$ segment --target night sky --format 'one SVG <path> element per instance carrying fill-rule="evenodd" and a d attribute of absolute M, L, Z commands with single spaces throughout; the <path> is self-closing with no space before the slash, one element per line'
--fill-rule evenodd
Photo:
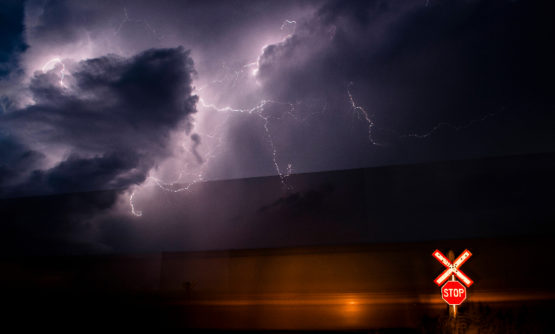
<path fill-rule="evenodd" d="M 11 221 L 4 225 L 19 240 L 53 239 L 94 246 L 84 248 L 95 251 L 160 250 L 179 224 L 187 225 L 186 219 L 170 218 L 183 211 L 172 194 L 191 205 L 195 202 L 195 187 L 199 182 L 278 175 L 286 197 L 293 191 L 288 183 L 290 174 L 547 152 L 555 152 L 553 81 L 555 70 L 553 3 L 546 1 L 417 0 L 413 1 L 179 1 L 3 1 L 0 11 L 0 198 L 11 201 L 17 198 L 98 191 L 96 195 L 64 204 L 46 218 L 28 218 L 24 228 Z M 211 242 L 195 239 L 196 233 L 180 228 L 179 233 L 188 234 L 186 242 L 210 249 L 218 246 L 217 232 L 202 232 Z M 154 234 L 163 235 L 141 248 L 136 234 Z M 230 193 L 230 211 L 241 205 L 241 195 Z M 213 228 L 232 233 L 232 226 Z M 170 249 L 180 248 L 175 240 Z M 215 217 L 197 217 L 211 221 Z"/>

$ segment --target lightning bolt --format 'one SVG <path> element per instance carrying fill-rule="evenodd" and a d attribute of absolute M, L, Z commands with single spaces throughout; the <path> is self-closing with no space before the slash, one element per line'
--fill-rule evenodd
<path fill-rule="evenodd" d="M 59 83 L 61 87 L 66 88 L 66 87 L 63 82 L 65 75 L 65 66 L 61 59 L 59 57 L 55 57 L 47 62 L 42 66 L 42 73 L 46 73 L 54 69 L 57 63 L 61 65 L 61 69 L 59 73 L 60 75 L 60 79 Z"/>
<path fill-rule="evenodd" d="M 264 121 L 263 126 L 271 149 L 272 157 L 272 161 L 276 171 L 284 188 L 288 190 L 292 189 L 287 180 L 293 170 L 292 162 L 288 164 L 284 173 L 278 164 L 278 152 L 269 127 L 270 117 L 263 114 L 264 107 L 269 104 L 275 104 L 286 105 L 292 108 L 287 112 L 290 113 L 294 110 L 294 105 L 288 103 L 266 100 L 261 101 L 259 104 L 251 108 L 240 109 L 234 108 L 228 106 L 219 108 L 213 105 L 205 103 L 202 98 L 198 100 L 203 107 L 218 112 L 232 113 L 237 112 L 257 115 Z M 152 184 L 156 185 L 160 189 L 174 193 L 182 192 L 191 190 L 192 186 L 203 181 L 203 173 L 198 173 L 193 181 L 185 183 L 180 182 L 183 172 L 181 172 L 176 180 L 170 182 L 166 182 L 153 176 L 146 177 L 145 185 Z M 136 191 L 133 191 L 129 198 L 129 205 L 131 214 L 137 217 L 142 217 L 142 211 L 137 210 L 134 200 Z M 214 153 L 222 143 L 221 137 L 218 137 L 218 142 L 213 151 L 208 153 L 205 164 L 215 157 Z M 212 137 L 215 135 L 206 135 Z"/>
<path fill-rule="evenodd" d="M 264 113 L 266 107 L 270 105 L 281 105 L 286 107 L 286 114 L 298 121 L 300 120 L 295 113 L 295 104 L 288 102 L 269 100 L 261 100 L 257 105 L 246 108 L 236 108 L 229 106 L 220 107 L 206 102 L 201 97 L 198 102 L 204 108 L 223 113 L 245 113 L 255 115 L 261 119 L 264 131 L 271 151 L 272 163 L 284 189 L 291 190 L 292 186 L 287 182 L 293 171 L 293 165 L 290 161 L 283 170 L 280 166 L 279 153 L 271 129 L 271 121 L 274 117 Z M 187 182 L 181 182 L 183 175 L 183 169 L 176 180 L 167 182 L 153 176 L 148 176 L 144 184 L 152 184 L 165 191 L 176 193 L 190 190 L 194 185 L 203 181 L 203 171 L 194 175 L 193 181 Z M 380 145 L 374 138 L 373 131 L 375 124 L 370 113 L 367 109 L 356 102 L 350 88 L 355 84 L 351 81 L 347 87 L 348 102 L 353 111 L 368 124 L 368 139 L 374 145 Z M 495 115 L 495 113 L 489 113 L 478 119 L 472 120 L 462 125 L 456 125 L 446 122 L 441 122 L 424 133 L 411 133 L 400 136 L 421 139 L 426 139 L 442 128 L 449 128 L 459 131 L 470 127 Z M 221 79 L 212 81 L 209 85 L 220 84 L 228 81 L 237 82 L 241 74 L 253 67 L 252 74 L 257 75 L 258 61 L 244 64 L 239 70 L 235 70 L 233 75 L 227 75 Z M 46 62 L 42 67 L 42 72 L 46 73 L 56 68 L 57 64 L 62 65 L 59 72 L 60 78 L 59 83 L 61 87 L 66 88 L 64 81 L 66 70 L 65 64 L 58 56 Z M 131 215 L 141 217 L 144 213 L 136 208 L 135 200 L 137 188 L 129 194 L 129 204 Z M 218 141 L 213 150 L 207 153 L 206 163 L 212 159 L 222 143 L 222 137 L 218 136 Z M 216 138 L 214 134 L 206 134 L 207 137 Z M 4 111 L 8 108 L 2 103 Z M 289 25 L 295 21 L 286 21 Z M 324 105 L 322 112 L 326 109 L 326 105 Z M 127 10 L 125 14 L 128 20 Z"/>
<path fill-rule="evenodd" d="M 279 153 L 271 128 L 272 120 L 280 118 L 265 113 L 265 109 L 271 105 L 281 105 L 287 108 L 286 114 L 299 121 L 295 111 L 295 104 L 288 102 L 269 100 L 261 100 L 256 105 L 249 107 L 218 106 L 207 102 L 200 96 L 199 104 L 202 108 L 221 113 L 244 113 L 253 115 L 261 119 L 265 135 L 270 149 L 273 166 L 285 190 L 293 189 L 288 181 L 293 169 L 293 165 L 290 161 L 284 169 L 279 161 Z M 221 67 L 225 72 L 223 77 L 212 81 L 202 87 L 196 89 L 199 93 L 204 89 L 210 86 L 231 83 L 231 87 L 235 87 L 244 73 L 250 73 L 253 77 L 258 75 L 260 55 L 256 61 L 249 62 L 235 69 L 228 67 L 224 62 Z M 371 113 L 363 106 L 357 103 L 351 90 L 355 82 L 349 82 L 346 93 L 349 106 L 356 115 L 368 125 L 368 139 L 372 145 L 382 146 L 375 138 L 374 131 L 376 126 Z M 165 191 L 175 192 L 189 191 L 193 185 L 203 181 L 203 172 L 197 173 L 193 181 L 185 183 L 181 182 L 183 170 L 177 179 L 172 182 L 166 182 L 153 176 L 149 176 L 145 183 L 150 183 Z M 446 122 L 439 123 L 429 130 L 423 133 L 412 133 L 400 136 L 422 139 L 432 136 L 435 132 L 444 127 L 460 130 L 467 128 L 492 116 L 492 114 L 488 114 L 480 119 L 474 120 L 458 127 Z M 213 134 L 202 134 L 210 138 L 217 138 L 217 146 L 207 155 L 206 162 L 214 157 L 215 153 L 222 143 L 222 136 Z M 130 194 L 129 203 L 132 215 L 141 216 L 142 212 L 137 210 L 134 203 L 135 191 Z M 283 30 L 292 25 L 296 27 L 297 21 L 287 19 L 282 24 L 279 30 Z M 119 32 L 125 23 L 131 21 L 124 7 L 124 19 L 116 31 Z M 332 41 L 336 32 L 336 27 L 332 26 L 328 32 Z M 224 124 L 228 121 L 229 117 L 225 119 Z M 326 105 L 324 105 L 322 112 L 326 109 Z"/>
<path fill-rule="evenodd" d="M 287 180 L 291 174 L 293 169 L 292 163 L 290 161 L 288 164 L 285 172 L 282 171 L 278 162 L 278 153 L 269 125 L 271 117 L 263 113 L 265 107 L 270 104 L 284 105 L 288 107 L 287 113 L 294 117 L 295 105 L 291 103 L 269 100 L 261 100 L 259 104 L 254 106 L 255 107 L 240 109 L 242 108 L 235 108 L 228 106 L 222 107 L 218 107 L 212 104 L 206 104 L 201 97 L 198 102 L 205 108 L 211 109 L 217 112 L 232 112 L 254 114 L 263 120 L 263 127 L 271 149 L 272 159 L 273 164 L 283 186 L 287 189 L 291 189 L 291 187 L 288 183 Z"/>
<path fill-rule="evenodd" d="M 415 133 L 401 134 L 398 132 L 391 129 L 386 129 L 391 132 L 397 134 L 398 137 L 403 138 L 407 138 L 425 139 L 431 137 L 439 130 L 443 128 L 449 128 L 455 131 L 461 131 L 467 129 L 492 117 L 496 116 L 497 112 L 492 112 L 486 114 L 479 118 L 471 120 L 461 125 L 457 125 L 447 122 L 439 122 L 428 130 L 421 133 Z M 372 130 L 375 126 L 375 124 L 371 118 L 369 112 L 363 107 L 356 103 L 350 90 L 350 87 L 354 85 L 353 82 L 350 82 L 347 89 L 348 100 L 353 110 L 367 122 L 369 138 L 370 142 L 374 145 L 382 145 L 373 138 Z"/>
<path fill-rule="evenodd" d="M 134 200 L 135 195 L 135 191 L 134 191 L 130 194 L 129 201 L 129 205 L 131 209 L 131 214 L 132 214 L 137 217 L 141 217 L 142 215 L 142 211 L 138 211 L 135 209 Z"/>
<path fill-rule="evenodd" d="M 153 176 L 149 176 L 141 186 L 145 186 L 149 184 L 153 184 L 162 190 L 169 192 L 176 193 L 180 192 L 189 191 L 192 186 L 203 181 L 203 177 L 202 173 L 197 174 L 195 179 L 190 182 L 180 182 L 183 176 L 183 172 L 180 173 L 177 179 L 171 182 L 166 182 L 160 179 Z M 134 201 L 137 189 L 132 191 L 129 197 L 129 205 L 131 214 L 137 217 L 142 217 L 142 211 L 136 209 L 136 206 Z"/>
<path fill-rule="evenodd" d="M 353 111 L 357 112 L 358 115 L 363 117 L 366 122 L 367 122 L 368 126 L 368 137 L 370 142 L 374 145 L 381 145 L 378 143 L 374 140 L 372 131 L 375 125 L 369 114 L 369 113 L 365 108 L 361 106 L 356 103 L 350 90 L 351 86 L 355 85 L 354 84 L 353 82 L 350 82 L 347 88 L 347 90 L 348 100 L 351 106 Z"/>
<path fill-rule="evenodd" d="M 123 7 L 124 18 L 123 19 L 120 23 L 116 29 L 114 33 L 114 36 L 118 35 L 125 24 L 130 23 L 138 23 L 144 26 L 156 39 L 160 41 L 162 38 L 154 28 L 148 24 L 149 23 L 143 20 L 133 19 L 129 18 L 128 12 L 126 7 Z"/>
<path fill-rule="evenodd" d="M 297 22 L 294 20 L 285 19 L 280 28 L 280 30 L 284 31 L 283 30 L 288 26 L 292 24 L 295 30 Z"/>
<path fill-rule="evenodd" d="M 272 162 L 281 182 L 285 189 L 292 189 L 287 181 L 293 170 L 293 165 L 290 161 L 284 170 L 280 167 L 277 148 L 271 131 L 270 126 L 272 116 L 264 114 L 264 110 L 267 105 L 272 104 L 284 105 L 288 107 L 287 114 L 298 120 L 294 112 L 295 108 L 294 104 L 286 102 L 267 100 L 261 100 L 256 106 L 245 108 L 236 108 L 229 106 L 219 107 L 213 104 L 207 103 L 202 97 L 198 99 L 200 104 L 203 108 L 218 112 L 229 113 L 242 113 L 253 114 L 260 118 L 263 122 L 263 128 L 271 150 Z M 209 84 L 197 89 L 198 93 L 210 85 L 222 84 L 231 80 L 232 88 L 238 82 L 240 75 L 249 70 L 252 76 L 257 76 L 259 65 L 259 57 L 257 60 L 243 65 L 239 70 L 234 70 L 232 74 L 226 73 L 223 78 L 211 81 Z M 156 185 L 165 190 L 177 192 L 188 190 L 193 183 L 177 189 L 173 188 L 174 183 L 166 184 L 156 179 L 152 179 Z M 285 19 L 279 30 L 283 30 L 292 24 L 296 28 L 297 22 L 293 20 Z M 126 9 L 124 13 L 126 17 L 118 29 L 119 30 L 125 21 L 129 20 Z M 218 137 L 218 142 L 217 146 L 221 146 L 221 137 Z M 222 68 L 226 69 L 226 65 L 222 63 Z M 199 175 L 199 183 L 201 179 L 202 175 Z M 265 45 L 262 50 L 266 47 Z"/>
<path fill-rule="evenodd" d="M 291 174 L 292 170 L 292 164 L 290 161 L 288 164 L 286 173 L 283 173 L 280 168 L 278 163 L 277 150 L 273 140 L 272 135 L 269 129 L 269 117 L 265 116 L 261 113 L 258 113 L 259 117 L 261 117 L 264 121 L 264 127 L 272 152 L 272 158 L 275 169 L 279 176 L 282 184 L 286 189 L 290 190 L 291 186 L 287 182 L 287 180 Z"/>
<path fill-rule="evenodd" d="M 167 183 L 155 177 L 150 176 L 147 180 L 152 182 L 156 185 L 161 189 L 167 191 L 176 193 L 190 190 L 191 187 L 196 184 L 203 181 L 203 176 L 200 172 L 193 181 L 185 183 L 180 183 L 183 173 L 181 172 L 176 180 L 172 182 Z"/>
<path fill-rule="evenodd" d="M 247 68 L 254 67 L 254 69 L 250 71 L 252 76 L 256 76 L 258 72 L 259 65 L 258 61 L 256 61 L 247 64 L 243 66 L 243 68 Z"/>
<path fill-rule="evenodd" d="M 482 122 L 490 118 L 495 116 L 497 114 L 492 112 L 493 113 L 488 113 L 481 117 L 477 119 L 473 119 L 461 125 L 455 125 L 451 123 L 447 122 L 440 122 L 429 130 L 425 132 L 421 133 L 411 133 L 401 136 L 404 137 L 411 137 L 421 139 L 425 139 L 431 137 L 434 133 L 443 128 L 449 128 L 455 131 L 459 131 L 464 130 L 473 126 L 478 123 Z"/>

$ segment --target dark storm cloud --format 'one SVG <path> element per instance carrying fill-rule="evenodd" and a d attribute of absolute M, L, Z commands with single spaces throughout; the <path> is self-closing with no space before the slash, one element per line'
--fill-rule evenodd
<path fill-rule="evenodd" d="M 110 248 L 95 240 L 91 240 L 89 233 L 95 229 L 91 222 L 91 218 L 109 210 L 117 199 L 119 191 L 98 191 L 90 192 L 34 197 L 0 199 L 0 214 L 2 218 L 2 233 L 0 237 L 0 249 L 3 255 L 17 254 L 19 256 L 28 254 L 39 255 L 66 254 L 79 254 L 95 252 L 103 252 Z"/>
<path fill-rule="evenodd" d="M 1 129 L 22 142 L 40 142 L 48 144 L 47 151 L 58 145 L 69 151 L 68 157 L 50 169 L 33 171 L 25 182 L 3 189 L 3 193 L 22 194 L 32 192 L 44 193 L 126 188 L 144 181 L 149 170 L 156 166 L 157 161 L 169 155 L 171 148 L 169 140 L 172 131 L 179 129 L 188 132 L 191 127 L 189 116 L 195 112 L 196 96 L 191 95 L 193 64 L 187 52 L 183 48 L 149 50 L 130 58 L 124 58 L 112 55 L 83 61 L 75 65 L 68 88 L 61 88 L 58 69 L 43 73 L 36 73 L 29 86 L 36 104 L 7 114 L 0 119 Z M 18 160 L 27 153 L 12 153 Z M 27 155 L 38 154 L 31 152 Z"/>
<path fill-rule="evenodd" d="M 78 39 L 82 30 L 93 27 L 98 21 L 99 17 L 95 14 L 91 5 L 72 6 L 70 2 L 59 0 L 50 0 L 46 1 L 34 1 L 30 2 L 30 8 L 40 13 L 37 18 L 37 23 L 28 33 L 33 37 L 46 43 L 66 43 L 74 41 Z"/>
<path fill-rule="evenodd" d="M 276 33 L 285 19 L 295 19 L 314 6 L 317 1 L 295 0 L 276 1 L 272 0 L 240 0 L 220 1 L 210 0 L 175 1 L 171 0 L 160 1 L 155 4 L 148 0 L 126 4 L 136 18 L 147 18 L 152 27 L 159 27 L 158 32 L 163 40 L 178 39 L 194 47 L 194 52 L 199 52 L 199 61 L 221 67 L 222 62 L 232 66 L 236 62 L 242 64 L 246 61 L 252 61 L 252 52 L 258 52 L 262 41 L 268 38 L 268 32 Z"/>
<path fill-rule="evenodd" d="M 320 168 L 329 169 L 386 163 L 398 163 L 555 149 L 555 141 L 547 125 L 553 121 L 552 93 L 548 87 L 554 74 L 553 21 L 550 17 L 553 10 L 553 4 L 536 1 L 462 1 L 432 2 L 426 7 L 423 2 L 385 1 L 332 1 L 322 6 L 312 19 L 298 25 L 296 33 L 285 41 L 266 47 L 260 58 L 258 76 L 267 98 L 295 101 L 318 97 L 326 101 L 329 115 L 314 123 L 312 127 L 327 127 L 333 135 L 310 143 L 305 156 L 309 157 L 311 152 L 325 153 L 317 148 L 334 146 L 333 141 L 341 138 L 342 148 L 337 151 L 327 150 L 328 160 Z M 348 100 L 348 89 L 357 104 L 367 109 L 375 125 L 372 129 L 377 142 L 386 145 L 387 149 L 375 147 L 370 150 L 362 144 L 361 138 L 368 135 L 365 127 L 349 125 L 347 118 L 351 118 L 354 111 Z M 438 125 L 433 135 L 422 140 L 409 135 L 428 133 Z M 296 165 L 304 170 L 318 168 L 302 162 Z M 295 145 L 296 151 L 304 148 Z"/>
<path fill-rule="evenodd" d="M 49 190 L 55 192 L 66 192 L 64 193 L 87 191 L 98 189 L 124 189 L 133 184 L 138 184 L 143 182 L 148 171 L 144 163 L 140 161 L 140 157 L 135 152 L 120 151 L 90 158 L 81 158 L 78 154 L 73 154 L 53 168 L 46 171 L 34 171 L 29 178 L 27 183 L 19 187 L 24 192 L 32 193 L 41 187 L 48 187 Z"/>
<path fill-rule="evenodd" d="M 0 155 L 2 159 L 0 163 L 0 186 L 4 187 L 6 186 L 13 185 L 26 176 L 24 175 L 34 168 L 39 167 L 43 157 L 41 153 L 29 149 L 13 138 L 0 135 Z"/>
<path fill-rule="evenodd" d="M 23 40 L 23 32 L 24 28 L 23 21 L 23 2 L 15 0 L 8 0 L 3 2 L 0 8 L 0 78 L 6 75 L 16 67 L 17 60 L 16 56 L 25 49 L 25 44 Z"/>
<path fill-rule="evenodd" d="M 333 93 L 343 93 L 347 84 L 357 78 L 370 79 L 360 71 L 367 71 L 367 65 L 379 66 L 374 56 L 390 43 L 392 36 L 387 30 L 388 26 L 409 8 L 414 7 L 381 1 L 365 1 L 363 2 L 331 2 L 321 7 L 312 18 L 298 26 L 297 31 L 283 42 L 266 47 L 259 59 L 259 78 L 275 98 L 298 100 L 310 95 L 323 95 Z"/>
<path fill-rule="evenodd" d="M 173 147 L 170 138 L 173 131 L 189 132 L 192 126 L 190 116 L 195 112 L 196 96 L 191 95 L 192 88 L 193 64 L 188 52 L 181 47 L 170 49 L 152 49 L 128 58 L 111 55 L 87 60 L 71 65 L 71 74 L 64 78 L 64 88 L 60 84 L 60 66 L 46 73 L 36 72 L 29 85 L 35 104 L 23 109 L 7 113 L 0 117 L 0 183 L 2 199 L 0 203 L 4 234 L 9 238 L 2 241 L 4 251 L 18 251 L 35 254 L 101 252 L 123 244 L 105 246 L 100 239 L 91 236 L 98 228 L 105 229 L 105 223 L 97 227 L 92 221 L 107 221 L 114 222 L 115 218 L 105 218 L 121 194 L 131 186 L 143 183 L 150 170 L 156 167 L 159 161 L 170 155 Z M 51 167 L 44 167 L 57 146 L 62 148 L 65 156 Z M 61 194 L 38 197 L 27 197 L 36 194 Z M 28 196 L 19 199 L 12 196 Z"/>
<path fill-rule="evenodd" d="M 241 67 L 245 61 L 252 61 L 253 52 L 256 54 L 264 41 L 268 42 L 269 31 L 275 33 L 286 18 L 295 19 L 298 14 L 313 6 L 314 1 L 235 0 L 227 1 L 216 1 L 194 0 L 185 1 L 163 0 L 154 2 L 149 0 L 127 1 L 110 1 L 32 0 L 26 4 L 27 22 L 26 33 L 33 46 L 45 53 L 57 46 L 63 47 L 65 53 L 73 53 L 75 44 L 85 46 L 91 41 L 97 46 L 115 51 L 119 54 L 129 54 L 153 47 L 165 47 L 177 45 L 186 45 L 193 50 L 198 64 L 204 64 L 207 78 L 214 75 L 213 70 L 239 63 Z"/>

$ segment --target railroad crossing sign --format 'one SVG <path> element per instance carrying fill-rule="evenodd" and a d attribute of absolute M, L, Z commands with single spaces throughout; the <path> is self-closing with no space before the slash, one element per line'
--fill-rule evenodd
<path fill-rule="evenodd" d="M 467 261 L 470 257 L 472 255 L 470 251 L 466 250 L 456 259 L 451 263 L 448 258 L 444 255 L 438 250 L 437 250 L 431 255 L 435 258 L 447 268 L 447 269 L 433 281 L 439 286 L 445 282 L 451 275 L 455 275 L 469 288 L 474 282 L 459 269 L 462 264 Z"/>
<path fill-rule="evenodd" d="M 441 289 L 442 294 L 442 298 L 450 305 L 460 305 L 466 298 L 466 289 L 464 285 L 457 281 L 449 281 L 445 283 Z"/>

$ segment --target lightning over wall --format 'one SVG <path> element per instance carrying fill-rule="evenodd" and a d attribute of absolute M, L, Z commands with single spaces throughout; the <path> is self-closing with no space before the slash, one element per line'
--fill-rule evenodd
<path fill-rule="evenodd" d="M 19 41 L 24 45 L 1 55 L 0 91 L 0 195 L 5 198 L 113 189 L 117 196 L 91 203 L 86 212 L 73 222 L 124 221 L 127 226 L 152 226 L 159 216 L 179 209 L 178 200 L 194 202 L 204 183 L 219 180 L 273 176 L 284 198 L 296 198 L 295 174 L 366 167 L 550 151 L 555 148 L 552 133 L 553 99 L 549 84 L 553 75 L 553 50 L 547 46 L 552 39 L 552 5 L 533 1 L 372 1 L 350 2 L 331 0 L 286 1 L 266 0 L 231 2 L 131 1 L 97 2 L 29 0 L 18 9 L 19 25 L 5 45 Z M 152 208 L 153 197 L 164 198 L 164 208 Z"/>

